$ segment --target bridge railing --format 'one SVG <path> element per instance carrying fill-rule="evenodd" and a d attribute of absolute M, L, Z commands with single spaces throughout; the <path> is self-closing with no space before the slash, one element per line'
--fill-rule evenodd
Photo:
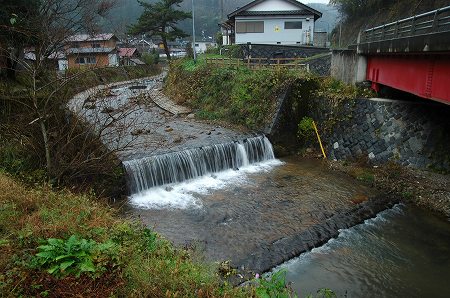
<path fill-rule="evenodd" d="M 360 39 L 360 43 L 365 43 L 400 38 L 440 32 L 450 31 L 450 5 L 439 9 L 394 22 L 368 29 L 363 31 Z"/>

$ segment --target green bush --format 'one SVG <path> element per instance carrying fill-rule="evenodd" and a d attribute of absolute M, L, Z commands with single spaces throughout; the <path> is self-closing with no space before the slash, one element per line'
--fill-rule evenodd
<path fill-rule="evenodd" d="M 237 58 L 242 59 L 244 56 L 241 46 L 236 44 L 234 45 L 223 46 L 223 51 L 224 55 L 230 58 Z"/>
<path fill-rule="evenodd" d="M 215 46 L 217 47 L 210 46 L 209 48 L 208 46 L 205 52 L 205 54 L 219 55 L 220 54 L 220 50 L 219 47 Z"/>
<path fill-rule="evenodd" d="M 313 119 L 309 117 L 303 117 L 299 123 L 298 126 L 297 137 L 305 142 L 309 142 L 310 141 L 314 138 L 314 134 Z"/>
<path fill-rule="evenodd" d="M 151 65 L 158 64 L 160 59 L 159 55 L 154 48 L 152 51 L 152 53 L 146 53 L 142 54 L 142 59 L 147 65 Z"/>
<path fill-rule="evenodd" d="M 115 253 L 117 254 L 116 245 L 110 241 L 103 243 L 98 243 L 93 240 L 79 239 L 77 236 L 73 235 L 67 240 L 53 238 L 47 239 L 46 244 L 38 247 L 38 252 L 32 262 L 33 267 L 46 270 L 48 273 L 58 277 L 63 277 L 69 275 L 74 275 L 78 278 L 83 273 L 99 276 L 107 267 L 111 260 L 111 256 Z"/>
<path fill-rule="evenodd" d="M 270 298 L 274 297 L 281 298 L 291 298 L 298 297 L 293 291 L 286 283 L 286 270 L 281 270 L 271 275 L 268 279 L 262 278 L 256 280 L 258 284 L 256 288 L 256 293 L 258 297 L 263 298 Z"/>
<path fill-rule="evenodd" d="M 304 75 L 303 73 L 288 70 L 282 71 L 271 69 L 250 70 L 244 66 L 237 69 L 228 67 L 213 67 L 209 65 L 201 64 L 201 59 L 197 64 L 193 64 L 192 60 L 182 60 L 171 63 L 166 89 L 168 95 L 180 103 L 187 103 L 197 110 L 197 117 L 207 119 L 221 119 L 239 125 L 243 125 L 252 129 L 260 129 L 267 124 L 277 104 L 276 100 L 279 94 L 293 81 Z"/>

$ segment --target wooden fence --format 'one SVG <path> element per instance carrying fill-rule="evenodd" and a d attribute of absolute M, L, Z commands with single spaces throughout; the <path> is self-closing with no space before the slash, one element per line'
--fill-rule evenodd
<path fill-rule="evenodd" d="M 233 68 L 246 67 L 250 69 L 255 70 L 266 68 L 283 69 L 292 69 L 305 70 L 309 73 L 309 64 L 302 62 L 306 59 L 302 58 L 249 58 L 243 59 L 231 58 L 227 58 L 206 58 L 206 63 L 207 65 Z"/>

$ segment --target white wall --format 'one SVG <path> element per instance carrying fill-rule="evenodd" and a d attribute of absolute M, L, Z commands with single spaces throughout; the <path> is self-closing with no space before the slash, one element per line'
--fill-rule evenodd
<path fill-rule="evenodd" d="M 216 46 L 216 43 L 210 42 L 197 42 L 196 41 L 195 46 L 196 53 L 203 53 L 209 48 L 207 47 L 212 47 Z"/>
<path fill-rule="evenodd" d="M 68 69 L 68 60 L 66 59 L 62 59 L 58 60 L 58 68 L 60 71 L 64 71 Z"/>
<path fill-rule="evenodd" d="M 299 7 L 292 4 L 288 2 L 281 0 L 267 0 L 263 2 L 248 9 L 247 11 L 282 11 L 295 10 L 299 10 Z"/>
<path fill-rule="evenodd" d="M 119 66 L 119 63 L 118 54 L 108 54 L 109 62 L 109 66 Z"/>
<path fill-rule="evenodd" d="M 258 44 L 276 44 L 279 42 L 283 45 L 307 44 L 309 39 L 309 43 L 313 43 L 314 21 L 314 15 L 298 18 L 300 17 L 236 17 L 236 22 L 241 21 L 264 21 L 264 33 L 235 33 L 236 41 L 235 39 L 236 44 L 245 44 L 249 42 Z M 284 21 L 302 21 L 302 29 L 284 29 Z M 307 36 L 307 30 L 309 33 L 309 38 Z M 305 20 L 309 17 L 309 21 Z"/>

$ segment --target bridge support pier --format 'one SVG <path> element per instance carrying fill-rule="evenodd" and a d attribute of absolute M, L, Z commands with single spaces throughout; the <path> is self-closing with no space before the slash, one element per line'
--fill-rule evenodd
<path fill-rule="evenodd" d="M 356 50 L 352 49 L 346 49 L 344 50 L 333 50 L 332 54 L 331 69 L 331 76 L 336 79 L 340 80 L 348 84 L 353 84 L 360 83 L 366 81 L 367 65 L 367 58 L 362 55 L 358 55 Z"/>

